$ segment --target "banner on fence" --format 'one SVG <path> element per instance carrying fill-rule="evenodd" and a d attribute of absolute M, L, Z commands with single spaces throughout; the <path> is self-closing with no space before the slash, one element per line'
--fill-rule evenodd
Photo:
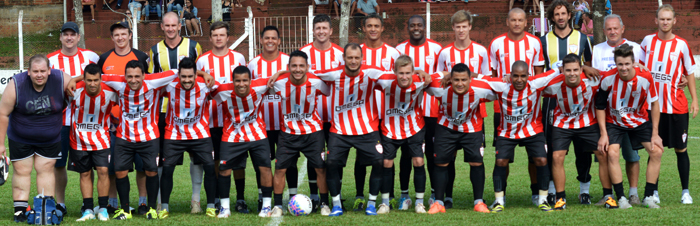
<path fill-rule="evenodd" d="M 22 72 L 18 70 L 0 70 L 0 93 L 1 95 L 4 91 L 6 86 L 9 82 L 11 77 L 16 74 Z"/>

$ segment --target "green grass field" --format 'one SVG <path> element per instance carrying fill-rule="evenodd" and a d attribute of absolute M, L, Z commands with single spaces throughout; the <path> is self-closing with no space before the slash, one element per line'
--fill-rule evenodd
<path fill-rule="evenodd" d="M 691 194 L 696 196 L 696 203 L 692 205 L 680 205 L 681 189 L 676 164 L 676 157 L 672 150 L 667 150 L 663 157 L 659 188 L 661 199 L 661 209 L 652 210 L 639 206 L 626 210 L 609 210 L 598 206 L 577 204 L 578 184 L 573 154 L 566 159 L 567 189 L 569 196 L 568 208 L 564 211 L 544 213 L 531 204 L 525 149 L 517 148 L 516 162 L 511 165 L 511 174 L 509 178 L 508 202 L 504 212 L 497 214 L 485 214 L 472 211 L 472 194 L 467 163 L 457 162 L 457 176 L 454 193 L 454 208 L 447 210 L 447 214 L 427 215 L 418 215 L 411 211 L 394 211 L 387 215 L 375 216 L 365 216 L 363 212 L 346 212 L 344 216 L 331 218 L 315 214 L 303 217 L 295 217 L 287 214 L 281 219 L 258 218 L 256 214 L 243 214 L 233 213 L 229 219 L 211 219 L 202 214 L 196 215 L 190 214 L 191 183 L 189 176 L 188 163 L 176 169 L 175 185 L 170 204 L 172 210 L 168 219 L 156 221 L 148 221 L 142 216 L 136 216 L 131 220 L 123 222 L 116 221 L 102 222 L 94 221 L 87 223 L 74 221 L 80 217 L 79 209 L 82 203 L 77 173 L 69 171 L 69 180 L 66 199 L 69 212 L 63 223 L 69 225 L 107 224 L 112 225 L 140 224 L 149 225 L 218 225 L 229 224 L 252 225 L 274 225 L 278 224 L 299 225 L 377 225 L 381 224 L 398 225 L 451 225 L 462 224 L 466 222 L 487 225 L 548 225 L 555 224 L 578 225 L 615 225 L 619 224 L 638 225 L 689 225 L 700 224 L 700 200 L 700 194 L 697 189 L 700 185 L 700 175 L 697 167 L 700 162 L 700 154 L 698 154 L 700 134 L 700 119 L 691 119 L 689 133 L 689 153 L 691 160 L 691 173 L 690 184 Z M 12 213 L 11 180 L 4 186 L 0 187 L 0 208 L 4 209 L 0 215 L 0 225 L 12 225 Z M 486 167 L 486 185 L 484 195 L 487 205 L 493 201 L 492 173 L 494 160 L 494 148 L 489 145 L 484 156 Z M 252 210 L 257 204 L 257 195 L 253 170 L 249 160 L 246 181 L 246 200 Z M 354 153 L 351 153 L 343 184 L 343 194 L 350 198 L 356 193 L 353 176 Z M 592 201 L 597 202 L 603 194 L 598 178 L 597 163 L 593 164 L 591 173 L 593 177 L 591 188 Z M 647 154 L 641 150 L 641 165 L 639 193 L 643 195 Z M 136 184 L 132 173 L 131 204 L 135 206 L 138 198 Z M 492 139 L 492 120 L 489 116 L 486 120 L 488 144 Z M 299 186 L 300 194 L 308 194 L 308 185 L 305 178 L 303 184 Z M 347 207 L 352 209 L 352 198 L 343 203 Z M 235 199 L 235 184 L 232 189 L 231 197 Z M 396 182 L 396 194 L 399 194 L 398 176 Z M 32 194 L 36 195 L 36 188 L 32 187 Z M 414 197 L 413 187 L 411 183 L 411 196 Z M 629 187 L 625 178 L 626 193 Z M 456 159 L 463 159 L 461 152 Z M 202 191 L 202 202 L 206 202 Z"/>

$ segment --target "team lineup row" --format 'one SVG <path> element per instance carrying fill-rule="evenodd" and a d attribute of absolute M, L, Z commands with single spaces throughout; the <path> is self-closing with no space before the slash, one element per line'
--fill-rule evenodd
<path fill-rule="evenodd" d="M 289 55 L 279 52 L 279 32 L 269 25 L 260 34 L 264 52 L 246 64 L 242 54 L 227 49 L 229 26 L 224 23 L 213 23 L 209 32 L 214 49 L 202 54 L 200 44 L 178 35 L 176 15 L 166 13 L 161 26 L 167 38 L 153 47 L 148 55 L 128 46 L 131 33 L 127 23 L 116 23 L 110 28 L 116 48 L 101 55 L 75 47 L 80 34 L 75 23 L 66 23 L 61 32 L 62 49 L 51 54 L 30 59 L 30 71 L 15 76 L 3 94 L 0 137 L 8 136 L 13 173 L 13 190 L 16 222 L 31 216 L 27 209 L 32 164 L 37 169 L 37 186 L 54 206 L 57 219 L 67 212 L 61 196 L 66 186 L 57 172 L 68 163 L 68 168 L 81 174 L 81 190 L 84 196 L 81 221 L 92 219 L 108 220 L 108 210 L 114 210 L 114 219 L 130 219 L 128 172 L 137 164 L 137 181 L 144 181 L 138 211 L 149 219 L 167 219 L 175 166 L 182 163 L 183 152 L 190 152 L 193 187 L 193 213 L 199 208 L 199 190 L 203 182 L 207 197 L 207 216 L 225 218 L 231 215 L 229 196 L 233 173 L 237 191 L 236 212 L 248 212 L 239 184 L 248 154 L 252 160 L 258 181 L 260 217 L 282 216 L 282 194 L 288 181 L 290 194 L 296 194 L 296 161 L 302 152 L 308 160 L 311 197 L 322 215 L 338 216 L 344 214 L 340 194 L 342 171 L 352 147 L 357 151 L 355 178 L 358 191 L 353 208 L 371 215 L 388 213 L 392 207 L 407 210 L 413 203 L 408 193 L 410 170 L 414 170 L 416 213 L 439 213 L 452 206 L 452 188 L 456 150 L 464 149 L 474 193 L 474 210 L 480 212 L 503 212 L 508 171 L 516 145 L 527 147 L 534 204 L 544 211 L 566 209 L 564 157 L 573 141 L 582 204 L 589 204 L 591 151 L 599 161 L 600 178 L 605 196 L 599 203 L 609 208 L 627 208 L 642 203 L 636 190 L 638 173 L 630 175 L 630 196 L 625 195 L 619 161 L 620 152 L 630 166 L 639 163 L 635 150 L 645 148 L 649 154 L 643 205 L 658 209 L 657 181 L 663 147 L 675 148 L 678 157 L 684 203 L 693 203 L 688 190 L 687 132 L 689 111 L 695 116 L 698 109 L 692 72 L 696 67 L 686 41 L 671 32 L 676 16 L 670 5 L 661 6 L 657 13 L 658 33 L 647 36 L 640 45 L 622 38 L 624 27 L 619 15 L 605 17 L 605 31 L 608 41 L 592 47 L 587 37 L 569 26 L 572 12 L 566 1 L 555 1 L 548 9 L 548 19 L 554 23 L 554 29 L 540 38 L 525 32 L 526 20 L 522 9 L 512 9 L 506 22 L 510 31 L 494 39 L 488 48 L 470 40 L 471 13 L 459 10 L 451 19 L 456 41 L 446 47 L 426 38 L 424 18 L 415 15 L 408 20 L 409 40 L 394 48 L 381 41 L 383 22 L 379 16 L 368 16 L 363 24 L 367 42 L 339 47 L 328 40 L 333 31 L 327 15 L 314 17 L 314 42 Z M 493 173 L 495 202 L 488 208 L 483 199 L 485 168 L 483 161 L 485 104 L 494 100 L 496 162 Z M 394 205 L 394 159 L 400 146 L 403 152 L 401 160 L 401 199 Z M 98 208 L 93 210 L 92 183 L 82 183 L 82 179 L 91 177 L 93 168 L 98 171 Z M 364 200 L 364 177 L 371 164 L 369 199 Z M 428 173 L 432 183 L 428 209 L 423 202 Z M 688 102 L 683 91 L 687 83 L 692 100 Z M 276 159 L 274 173 L 269 160 Z"/>

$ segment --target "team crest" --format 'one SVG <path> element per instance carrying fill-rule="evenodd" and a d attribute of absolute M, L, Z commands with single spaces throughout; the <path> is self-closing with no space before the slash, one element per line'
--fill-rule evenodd
<path fill-rule="evenodd" d="M 390 68 L 391 62 L 389 58 L 385 58 L 387 59 L 382 59 L 382 67 L 383 67 L 382 69 L 386 70 L 390 70 Z"/>
<path fill-rule="evenodd" d="M 670 58 L 672 61 L 676 61 L 674 60 L 678 59 L 679 54 L 676 52 L 671 52 L 670 54 Z"/>
<path fill-rule="evenodd" d="M 427 64 L 432 65 L 435 59 L 433 56 L 427 56 L 425 59 L 427 63 Z"/>
<path fill-rule="evenodd" d="M 331 64 L 332 68 L 337 68 L 338 67 L 340 63 L 337 61 L 332 61 Z"/>
<path fill-rule="evenodd" d="M 473 67 L 477 67 L 475 66 L 479 65 L 479 59 L 473 58 L 475 59 L 470 59 L 470 68 L 473 72 L 474 71 Z"/>
<path fill-rule="evenodd" d="M 574 45 L 572 44 L 568 46 L 569 52 L 570 53 L 577 53 L 579 48 L 579 46 L 578 45 Z"/>

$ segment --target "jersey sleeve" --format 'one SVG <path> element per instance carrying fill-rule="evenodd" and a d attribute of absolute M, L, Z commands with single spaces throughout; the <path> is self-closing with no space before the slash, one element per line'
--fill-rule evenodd
<path fill-rule="evenodd" d="M 342 70 L 320 70 L 322 71 L 318 71 L 314 72 L 314 76 L 315 75 L 322 80 L 326 82 L 333 82 L 339 78 L 341 73 L 342 73 Z"/>
<path fill-rule="evenodd" d="M 206 67 L 208 63 L 207 61 L 209 60 L 204 57 L 199 57 L 196 62 L 196 69 L 200 71 L 205 71 L 205 67 Z"/>
<path fill-rule="evenodd" d="M 105 84 L 111 88 L 117 90 L 123 90 L 126 86 L 126 81 L 124 76 L 122 75 L 108 74 L 103 74 L 102 76 L 102 80 L 104 84 Z"/>
<path fill-rule="evenodd" d="M 100 59 L 100 58 L 95 52 L 89 51 L 87 53 L 89 59 L 88 59 L 90 63 L 98 63 Z"/>
<path fill-rule="evenodd" d="M 387 74 L 393 74 L 393 72 L 391 71 L 385 71 L 387 72 L 374 68 L 368 68 L 364 70 L 364 72 L 365 74 L 370 77 L 370 79 L 376 80 L 380 78 L 382 75 Z M 392 69 L 393 67 L 393 60 L 392 62 Z"/>
<path fill-rule="evenodd" d="M 490 102 L 496 100 L 498 97 L 494 91 L 490 89 L 490 88 L 488 84 L 484 80 L 478 79 L 477 80 L 473 80 L 474 82 L 471 86 L 474 91 L 479 93 L 479 96 L 481 100 Z"/>
<path fill-rule="evenodd" d="M 584 48 L 582 53 L 582 57 L 584 60 L 584 62 L 591 62 L 592 58 L 592 48 L 587 35 L 580 33 Z"/>
<path fill-rule="evenodd" d="M 238 53 L 234 53 L 234 55 L 238 60 L 239 65 L 241 66 L 245 66 L 247 65 L 245 59 L 245 58 L 242 54 Z"/>
<path fill-rule="evenodd" d="M 481 53 L 482 60 L 483 59 L 484 59 L 480 65 L 481 71 L 479 72 L 478 73 L 482 75 L 492 75 L 492 71 L 490 66 L 491 64 L 491 60 L 489 52 L 486 50 Z"/>
<path fill-rule="evenodd" d="M 438 53 L 438 57 L 436 67 L 436 71 L 445 71 L 446 67 L 446 60 L 444 55 L 443 57 L 443 52 L 442 50 Z"/>
<path fill-rule="evenodd" d="M 442 87 L 441 86 L 441 82 L 444 77 L 444 76 L 441 71 L 436 73 L 430 75 L 432 77 L 431 81 L 425 89 L 426 93 L 435 97 L 442 97 L 446 91 L 447 90 Z"/>
<path fill-rule="evenodd" d="M 643 39 L 644 40 L 640 43 L 640 47 L 641 51 L 643 54 L 644 55 L 640 56 L 639 62 L 645 64 L 647 60 L 646 58 L 646 54 L 648 51 L 648 46 L 650 43 L 652 38 L 648 38 L 650 37 L 648 36 Z M 635 52 L 636 54 L 636 51 Z"/>
<path fill-rule="evenodd" d="M 533 59 L 533 66 L 543 66 L 545 65 L 545 61 L 544 56 L 542 52 L 542 48 L 541 43 L 538 39 L 538 44 L 534 46 L 534 50 L 536 51 L 534 57 L 536 59 Z"/>
<path fill-rule="evenodd" d="M 269 90 L 268 89 L 267 83 L 269 79 L 267 78 L 260 78 L 252 81 L 250 87 L 258 93 L 264 94 L 265 93 Z"/>
<path fill-rule="evenodd" d="M 558 76 L 562 74 L 556 68 L 549 71 L 531 78 L 529 82 L 537 89 L 542 89 L 548 87 L 554 81 L 558 81 L 554 79 L 563 78 Z"/>
<path fill-rule="evenodd" d="M 317 95 L 320 95 L 329 96 L 331 92 L 330 90 L 330 86 L 326 84 L 326 83 L 319 79 L 315 79 L 311 81 L 313 82 L 312 83 L 317 89 L 320 93 L 317 93 Z"/>
<path fill-rule="evenodd" d="M 688 75 L 693 74 L 695 71 L 697 66 L 695 62 L 693 57 L 692 52 L 688 47 L 686 42 L 686 44 L 681 50 L 683 65 L 687 76 Z M 690 78 L 693 79 L 695 78 Z"/>
<path fill-rule="evenodd" d="M 490 62 L 490 68 L 493 70 L 497 70 L 498 66 L 497 49 L 496 42 L 492 41 L 492 42 L 489 48 Z M 492 76 L 496 76 L 496 77 L 498 76 L 494 75 Z"/>
<path fill-rule="evenodd" d="M 202 48 L 200 44 L 199 45 L 198 41 L 195 47 L 196 56 L 193 58 L 196 59 L 204 52 L 202 52 Z"/>
<path fill-rule="evenodd" d="M 171 70 L 159 73 L 150 74 L 146 75 L 145 80 L 144 78 L 144 83 L 148 84 L 149 88 L 154 89 L 156 89 L 161 88 L 166 86 L 176 78 L 177 78 L 178 72 L 176 69 L 172 69 L 174 70 Z"/>

